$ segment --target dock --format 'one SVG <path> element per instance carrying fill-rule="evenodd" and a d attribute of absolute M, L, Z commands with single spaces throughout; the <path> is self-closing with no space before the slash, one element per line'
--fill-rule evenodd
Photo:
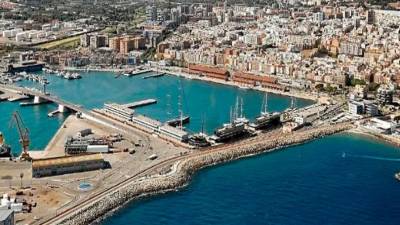
<path fill-rule="evenodd" d="M 155 104 L 157 103 L 157 100 L 155 99 L 146 99 L 144 100 L 138 101 L 122 105 L 124 106 L 124 107 L 132 109 L 135 108 L 148 105 Z"/>
<path fill-rule="evenodd" d="M 53 111 L 49 113 L 48 112 L 48 117 L 52 117 L 59 113 L 62 113 L 57 109 Z"/>
<path fill-rule="evenodd" d="M 149 76 L 144 76 L 143 79 L 155 78 L 160 77 L 165 75 L 165 73 L 157 73 L 159 74 L 147 75 Z"/>
<path fill-rule="evenodd" d="M 32 98 L 30 96 L 22 95 L 20 96 L 16 96 L 8 98 L 9 103 L 10 102 L 13 102 L 25 100 Z"/>
<path fill-rule="evenodd" d="M 32 106 L 46 104 L 52 103 L 49 101 L 42 101 L 40 102 L 21 102 L 20 105 L 21 107 Z"/>
<path fill-rule="evenodd" d="M 152 72 L 152 70 L 136 70 L 138 71 L 134 71 L 127 73 L 122 74 L 129 77 L 134 76 L 135 76 L 146 73 Z"/>

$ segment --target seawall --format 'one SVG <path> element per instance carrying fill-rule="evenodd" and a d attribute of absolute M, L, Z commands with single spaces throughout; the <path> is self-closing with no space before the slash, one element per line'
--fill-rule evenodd
<path fill-rule="evenodd" d="M 351 124 L 346 123 L 314 128 L 285 135 L 277 135 L 276 138 L 263 138 L 250 142 L 213 149 L 195 154 L 177 160 L 172 172 L 142 178 L 131 182 L 107 194 L 104 198 L 94 201 L 90 204 L 80 208 L 62 218 L 58 224 L 69 225 L 83 225 L 97 222 L 106 215 L 130 201 L 141 197 L 170 191 L 183 186 L 188 182 L 192 174 L 202 168 L 213 165 L 227 162 L 241 158 L 272 151 L 293 145 L 301 144 L 314 139 L 344 131 L 355 127 Z"/>

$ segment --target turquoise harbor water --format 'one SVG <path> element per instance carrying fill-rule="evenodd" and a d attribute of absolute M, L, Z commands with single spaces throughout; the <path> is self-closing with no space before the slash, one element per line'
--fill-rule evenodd
<path fill-rule="evenodd" d="M 194 176 L 190 184 L 183 190 L 131 203 L 126 206 L 104 221 L 102 225 L 129 225 L 133 224 L 150 225 L 248 225 L 322 225 L 398 225 L 400 220 L 400 183 L 392 177 L 400 168 L 400 152 L 394 147 L 358 136 L 348 135 L 336 135 L 314 141 L 310 143 L 289 148 L 282 151 L 241 160 L 231 163 L 210 168 L 201 171 Z"/>
<path fill-rule="evenodd" d="M 234 87 L 181 78 L 171 75 L 149 79 L 142 79 L 145 74 L 132 77 L 120 76 L 117 80 L 112 72 L 91 72 L 82 74 L 83 78 L 79 80 L 67 80 L 51 75 L 45 75 L 51 83 L 47 88 L 48 92 L 73 103 L 81 105 L 88 109 L 97 108 L 102 108 L 105 102 L 127 103 L 150 98 L 158 100 L 157 104 L 137 108 L 137 112 L 163 122 L 179 116 L 179 101 L 185 115 L 191 115 L 190 122 L 185 128 L 191 132 L 200 132 L 203 120 L 206 132 L 211 133 L 224 123 L 229 122 L 231 107 L 234 107 L 237 98 L 243 99 L 243 114 L 249 118 L 254 118 L 259 115 L 264 97 L 264 93 L 257 91 L 241 89 Z M 1 102 L 0 107 L 0 127 L 15 153 L 20 152 L 16 130 L 9 129 L 8 124 L 13 111 L 18 110 L 22 112 L 22 117 L 30 131 L 32 139 L 31 149 L 43 149 L 66 117 L 47 118 L 47 113 L 57 108 L 54 104 L 23 108 L 17 103 Z M 269 111 L 282 111 L 289 107 L 291 98 L 273 94 L 269 94 L 268 99 Z M 296 99 L 296 107 L 302 107 L 312 104 L 310 100 Z M 24 81 L 17 84 L 23 86 L 42 88 L 39 84 L 29 81 Z"/>
<path fill-rule="evenodd" d="M 400 153 L 397 148 L 360 136 L 343 134 L 320 139 L 307 144 L 293 147 L 284 150 L 202 170 L 194 176 L 190 184 L 183 190 L 131 203 L 103 222 L 104 225 L 134 224 L 195 225 L 216 224 L 220 225 L 271 224 L 287 225 L 294 224 L 306 225 L 315 224 L 364 224 L 368 225 L 385 224 L 400 224 L 400 184 L 392 177 L 400 168 Z M 50 92 L 72 102 L 91 108 L 101 107 L 106 101 L 126 103 L 147 98 L 154 98 L 158 100 L 157 104 L 138 109 L 139 113 L 164 121 L 177 115 L 178 95 L 182 96 L 182 107 L 185 113 L 190 114 L 192 122 L 186 127 L 193 131 L 200 131 L 202 117 L 209 133 L 223 123 L 228 121 L 230 108 L 235 102 L 238 96 L 244 99 L 244 114 L 251 119 L 259 113 L 264 93 L 169 76 L 153 79 L 144 80 L 140 76 L 128 78 L 122 77 L 116 79 L 110 73 L 83 73 L 83 80 L 69 81 L 54 77 L 48 77 L 51 83 L 48 88 Z M 54 104 L 22 108 L 16 103 L 0 102 L 0 128 L 13 148 L 15 153 L 19 153 L 18 136 L 15 129 L 8 126 L 12 112 L 19 109 L 25 123 L 30 130 L 32 140 L 31 149 L 43 149 L 65 119 L 63 115 L 53 118 L 48 118 L 47 113 L 56 108 Z M 282 111 L 290 105 L 290 98 L 269 94 L 269 111 Z M 299 107 L 310 104 L 310 101 L 296 100 Z M 22 85 L 38 86 L 26 81 Z"/>

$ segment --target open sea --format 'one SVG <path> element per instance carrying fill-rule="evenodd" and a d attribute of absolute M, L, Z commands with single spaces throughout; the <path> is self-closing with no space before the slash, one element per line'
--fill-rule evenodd
<path fill-rule="evenodd" d="M 132 202 L 104 221 L 105 225 L 120 225 L 138 224 L 145 225 L 216 224 L 220 225 L 275 224 L 283 225 L 294 224 L 372 224 L 400 224 L 400 183 L 394 179 L 394 173 L 400 171 L 400 152 L 398 148 L 359 135 L 339 134 L 287 149 L 201 170 L 193 178 L 189 185 L 180 191 Z M 187 127 L 188 131 L 199 132 L 203 121 L 208 134 L 229 120 L 229 113 L 237 98 L 242 98 L 244 103 L 243 112 L 246 117 L 253 118 L 259 114 L 264 96 L 261 92 L 169 76 L 151 79 L 142 79 L 143 75 L 115 79 L 113 74 L 102 72 L 82 73 L 82 80 L 68 81 L 57 77 L 47 76 L 51 84 L 47 87 L 50 92 L 62 98 L 90 109 L 102 107 L 104 102 L 127 103 L 148 98 L 158 99 L 158 104 L 138 108 L 137 112 L 159 120 L 164 121 L 178 116 L 179 101 L 184 112 L 192 117 Z M 5 134 L 6 140 L 12 147 L 15 154 L 20 154 L 17 130 L 9 126 L 11 115 L 15 110 L 20 111 L 25 124 L 30 129 L 31 149 L 44 149 L 68 114 L 48 119 L 47 113 L 58 107 L 53 104 L 21 108 L 18 103 L 0 102 L 0 130 Z M 282 111 L 290 105 L 290 98 L 269 93 L 268 98 L 269 111 Z M 311 101 L 296 99 L 296 106 L 301 107 L 312 104 Z M 20 85 L 39 87 L 34 83 L 24 81 Z"/>

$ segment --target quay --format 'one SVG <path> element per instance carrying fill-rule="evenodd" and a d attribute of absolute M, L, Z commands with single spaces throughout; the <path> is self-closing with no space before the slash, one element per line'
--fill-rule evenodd
<path fill-rule="evenodd" d="M 9 97 L 8 100 L 9 102 L 13 102 L 25 100 L 29 99 L 32 97 L 25 95 L 21 95 L 19 96 Z"/>
<path fill-rule="evenodd" d="M 123 106 L 131 109 L 139 107 L 149 105 L 158 103 L 156 99 L 146 99 L 144 100 L 138 101 L 130 103 L 124 104 Z"/>
<path fill-rule="evenodd" d="M 151 69 L 147 70 L 141 70 L 133 71 L 129 73 L 125 73 L 128 74 L 125 76 L 135 76 L 151 72 L 153 72 L 153 70 L 149 70 Z"/>
<path fill-rule="evenodd" d="M 165 73 L 159 73 L 155 74 L 146 76 L 143 77 L 143 79 L 155 78 L 160 77 L 165 75 Z"/>

